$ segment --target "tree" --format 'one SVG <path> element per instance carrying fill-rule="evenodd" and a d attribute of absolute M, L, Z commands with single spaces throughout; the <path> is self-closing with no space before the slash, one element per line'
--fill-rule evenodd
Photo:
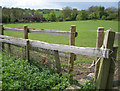
<path fill-rule="evenodd" d="M 77 15 L 78 13 L 77 8 L 73 8 L 72 12 L 71 17 L 72 20 L 76 20 Z"/>
<path fill-rule="evenodd" d="M 88 13 L 92 13 L 98 11 L 98 6 L 92 6 L 88 8 Z"/>
<path fill-rule="evenodd" d="M 56 16 L 54 12 L 55 11 L 51 11 L 49 15 L 48 16 L 48 20 L 52 21 L 56 21 Z"/>
<path fill-rule="evenodd" d="M 81 10 L 78 15 L 77 14 L 76 20 L 84 20 L 88 19 L 88 15 L 86 11 L 85 10 Z"/>
<path fill-rule="evenodd" d="M 104 14 L 104 7 L 100 6 L 99 6 L 98 11 L 98 16 L 100 20 Z"/>
<path fill-rule="evenodd" d="M 64 8 L 63 7 L 62 14 L 64 19 L 71 19 L 71 14 L 72 10 L 70 6 L 69 8 L 68 6 Z"/>
<path fill-rule="evenodd" d="M 110 13 L 108 17 L 107 16 L 107 20 L 117 19 L 115 18 L 117 18 L 117 14 L 115 13 Z"/>
<path fill-rule="evenodd" d="M 97 14 L 98 13 L 94 12 L 88 15 L 89 20 L 90 19 L 97 19 L 98 17 L 97 18 Z"/>
<path fill-rule="evenodd" d="M 105 20 L 106 18 L 106 16 L 104 14 L 102 17 L 102 20 Z"/>
<path fill-rule="evenodd" d="M 2 23 L 8 23 L 9 22 L 8 19 L 9 21 L 9 16 L 5 14 L 2 14 Z"/>
<path fill-rule="evenodd" d="M 106 8 L 105 11 L 109 13 L 117 13 L 118 9 L 114 7 L 108 7 L 110 8 Z"/>

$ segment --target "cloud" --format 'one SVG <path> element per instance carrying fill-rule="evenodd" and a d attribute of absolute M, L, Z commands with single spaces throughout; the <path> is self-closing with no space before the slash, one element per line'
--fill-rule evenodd
<path fill-rule="evenodd" d="M 14 7 L 27 8 L 36 9 L 41 8 L 41 9 L 45 8 L 49 8 L 53 9 L 57 8 L 58 9 L 62 9 L 63 7 L 64 6 L 58 3 L 61 2 L 113 2 L 113 0 L 1 0 L 0 5 L 0 6 L 7 7 Z M 114 2 L 118 2 L 120 0 L 114 0 Z"/>
<path fill-rule="evenodd" d="M 37 8 L 35 9 L 40 8 L 60 8 L 58 9 L 62 8 L 61 5 L 58 4 L 54 2 L 49 1 L 51 2 L 48 1 L 50 0 L 3 0 L 0 2 L 0 6 L 7 7 L 14 7 L 27 8 Z M 53 0 L 53 1 L 54 1 L 55 0 Z"/>

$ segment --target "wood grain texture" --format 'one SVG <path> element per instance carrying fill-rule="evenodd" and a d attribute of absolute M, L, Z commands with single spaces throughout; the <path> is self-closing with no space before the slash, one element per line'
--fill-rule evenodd
<path fill-rule="evenodd" d="M 71 32 L 69 31 L 62 31 L 58 30 L 46 29 L 33 29 L 29 28 L 29 33 L 34 33 L 47 34 L 55 35 L 62 36 L 67 36 L 65 37 L 70 36 Z M 24 29 L 22 28 L 16 28 L 4 27 L 4 30 L 9 31 L 23 32 L 24 32 Z"/>
<path fill-rule="evenodd" d="M 96 48 L 101 48 L 103 44 L 104 36 L 104 27 L 98 27 L 97 31 L 97 35 Z M 95 66 L 95 76 L 94 80 L 96 83 L 96 81 L 98 74 L 100 64 L 100 60 Z M 98 57 L 97 60 L 99 59 Z"/>
<path fill-rule="evenodd" d="M 73 75 L 72 75 L 74 64 L 75 54 L 74 53 L 70 53 L 70 55 L 68 63 L 69 68 L 68 71 L 70 75 L 69 80 L 73 79 Z M 71 46 L 75 46 L 75 38 L 76 26 L 74 25 L 73 24 L 70 28 L 71 33 L 70 38 L 70 44 Z"/>
<path fill-rule="evenodd" d="M 91 56 L 101 57 L 105 57 L 103 56 L 107 57 L 108 54 L 109 56 L 109 51 L 111 50 L 107 49 L 105 50 L 103 49 L 96 48 L 86 47 L 79 47 L 67 45 L 57 44 L 52 44 L 40 41 L 32 40 L 29 39 L 29 42 L 31 46 L 31 47 L 36 48 L 40 48 L 54 50 L 58 50 L 59 51 L 72 53 Z M 4 38 L 5 39 L 0 39 L 0 42 L 3 42 L 12 44 L 17 45 L 23 47 L 27 46 L 26 45 L 26 42 L 28 39 L 26 40 L 27 39 L 17 38 L 12 37 L 1 35 L 0 34 L 0 38 Z M 103 52 L 105 52 L 105 55 L 103 55 Z"/>
<path fill-rule="evenodd" d="M 56 50 L 54 50 L 54 56 L 56 64 L 57 72 L 60 73 L 61 73 L 61 65 L 59 56 L 59 52 Z"/>
<path fill-rule="evenodd" d="M 101 58 L 100 62 L 100 66 L 98 76 L 96 81 L 96 85 L 97 89 L 107 89 L 107 87 L 106 87 L 108 83 L 107 84 L 108 80 L 108 77 L 110 68 L 111 60 L 112 62 L 111 57 L 111 56 L 110 54 L 110 58 Z M 115 32 L 110 29 L 111 30 L 107 30 L 105 34 L 104 42 L 103 43 L 103 47 L 109 49 L 113 50 L 114 39 L 115 37 Z"/>

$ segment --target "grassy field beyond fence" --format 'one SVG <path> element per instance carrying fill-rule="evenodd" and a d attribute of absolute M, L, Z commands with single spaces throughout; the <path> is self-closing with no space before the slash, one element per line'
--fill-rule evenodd
<path fill-rule="evenodd" d="M 78 37 L 76 39 L 76 46 L 87 47 L 95 47 L 96 45 L 97 28 L 100 27 L 104 27 L 106 32 L 107 28 L 108 29 L 112 28 L 114 31 L 118 32 L 118 21 L 113 21 L 97 20 L 88 20 L 86 21 L 75 21 L 59 22 L 54 22 L 38 23 L 23 23 L 9 24 L 5 24 L 4 27 L 10 27 L 19 28 L 23 28 L 24 25 L 28 25 L 28 28 L 32 28 L 45 29 L 52 29 L 59 30 L 70 31 L 70 26 L 75 24 L 77 29 L 76 29 L 78 33 Z M 67 44 L 68 46 L 69 42 L 69 38 L 67 37 L 57 36 L 53 35 L 41 34 L 35 34 L 31 33 L 33 34 L 29 34 L 29 39 L 38 40 L 51 43 L 60 44 Z M 5 35 L 21 38 L 23 38 L 24 34 L 20 32 L 17 32 L 7 31 L 6 30 Z"/>

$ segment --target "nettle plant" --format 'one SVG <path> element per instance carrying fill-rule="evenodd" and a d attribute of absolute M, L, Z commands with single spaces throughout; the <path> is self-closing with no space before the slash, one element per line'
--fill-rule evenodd
<path fill-rule="evenodd" d="M 69 86 L 70 86 L 70 83 L 68 81 L 67 74 L 63 75 L 60 75 L 57 73 L 52 69 L 48 66 L 47 65 L 43 65 L 39 64 L 35 61 L 34 60 L 34 65 L 32 61 L 31 64 L 26 60 L 21 59 L 19 58 L 13 57 L 9 58 L 7 54 L 4 54 L 2 62 L 3 75 L 2 80 L 3 81 L 2 85 L 2 89 L 5 90 L 15 89 L 19 90 L 32 89 L 64 89 Z"/>

